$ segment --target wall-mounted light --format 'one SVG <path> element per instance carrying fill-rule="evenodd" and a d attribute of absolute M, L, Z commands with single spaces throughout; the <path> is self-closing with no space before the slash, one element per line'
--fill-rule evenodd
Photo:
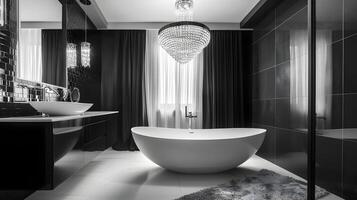
<path fill-rule="evenodd" d="M 66 49 L 66 64 L 67 68 L 72 68 L 77 66 L 77 53 L 76 44 L 72 43 L 68 43 Z"/>
<path fill-rule="evenodd" d="M 6 23 L 6 18 L 7 20 L 6 15 L 6 0 L 0 0 L 0 26 L 4 26 Z"/>
<path fill-rule="evenodd" d="M 82 42 L 81 45 L 81 65 L 84 67 L 90 67 L 90 43 L 88 42 Z"/>

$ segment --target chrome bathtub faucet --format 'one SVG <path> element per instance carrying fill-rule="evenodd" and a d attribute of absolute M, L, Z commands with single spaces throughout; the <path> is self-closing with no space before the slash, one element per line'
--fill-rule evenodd
<path fill-rule="evenodd" d="M 192 112 L 187 112 L 187 106 L 185 106 L 185 118 L 188 118 L 189 120 L 188 128 L 189 132 L 189 133 L 193 133 L 192 126 L 192 120 L 193 118 L 197 118 L 197 115 L 193 115 Z"/>

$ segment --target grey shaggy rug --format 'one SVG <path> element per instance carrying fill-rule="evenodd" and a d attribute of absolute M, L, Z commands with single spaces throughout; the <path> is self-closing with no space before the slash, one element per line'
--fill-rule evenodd
<path fill-rule="evenodd" d="M 262 200 L 266 199 L 277 200 L 306 200 L 306 195 L 307 187 L 306 183 L 287 176 L 284 176 L 268 170 L 264 169 L 253 175 L 246 176 L 238 180 L 232 180 L 228 183 L 223 184 L 213 187 L 209 188 L 190 194 L 189 194 L 177 199 L 178 200 Z M 327 191 L 321 188 L 317 187 L 316 190 L 316 199 L 319 199 L 329 194 Z"/>

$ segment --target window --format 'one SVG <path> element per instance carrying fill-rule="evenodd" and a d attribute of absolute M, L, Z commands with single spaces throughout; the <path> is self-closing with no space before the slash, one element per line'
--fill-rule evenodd
<path fill-rule="evenodd" d="M 198 116 L 193 123 L 194 128 L 202 128 L 202 97 L 203 75 L 203 55 L 202 53 L 196 56 L 190 63 L 182 65 L 176 62 L 158 43 L 158 35 L 157 30 L 148 30 L 146 37 L 145 74 L 145 91 L 149 126 L 180 128 L 187 128 L 187 120 L 185 117 L 185 106 L 188 106 L 188 111 L 193 112 L 193 114 Z"/>
<path fill-rule="evenodd" d="M 195 80 L 199 77 L 194 77 L 195 71 L 194 61 L 192 61 L 187 64 L 183 65 L 179 65 L 163 48 L 159 47 L 159 86 L 159 106 L 167 108 L 167 106 L 172 106 L 173 110 L 175 108 L 175 104 L 180 104 L 189 105 L 193 104 L 195 96 L 194 92 L 196 92 L 194 88 Z"/>

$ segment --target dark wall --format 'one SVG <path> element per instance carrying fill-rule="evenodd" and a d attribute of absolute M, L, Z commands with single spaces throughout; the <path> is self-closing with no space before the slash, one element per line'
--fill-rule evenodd
<path fill-rule="evenodd" d="M 95 26 L 85 13 L 80 7 L 75 0 L 70 0 L 66 2 L 67 23 L 66 21 L 67 37 L 67 43 L 73 43 L 77 45 L 77 67 L 68 69 L 68 80 L 69 88 L 77 87 L 80 90 L 81 94 L 80 102 L 90 103 L 94 103 L 90 110 L 100 110 L 101 101 L 100 103 L 101 87 L 101 47 L 100 32 L 96 30 Z M 85 41 L 89 42 L 91 45 L 91 59 L 89 69 L 81 66 L 80 44 Z"/>
<path fill-rule="evenodd" d="M 70 88 L 77 87 L 81 93 L 81 97 L 80 102 L 92 103 L 94 104 L 91 110 L 101 110 L 101 65 L 101 42 L 100 31 L 92 30 L 87 30 L 87 40 L 91 45 L 91 64 L 89 68 L 82 67 L 80 64 L 80 43 L 84 41 L 83 31 L 77 31 L 71 30 L 71 42 L 77 44 L 78 53 L 77 56 L 78 62 L 78 66 L 75 68 L 68 69 L 68 79 Z"/>
<path fill-rule="evenodd" d="M 307 58 L 306 49 L 302 49 L 302 44 L 306 44 L 307 18 L 306 0 L 283 1 L 262 17 L 259 23 L 254 25 L 253 38 L 253 71 L 252 75 L 253 83 L 253 126 L 267 128 L 268 132 L 264 144 L 257 154 L 288 170 L 306 178 L 307 160 L 306 136 L 307 122 L 307 103 L 308 97 L 306 92 L 307 88 Z M 317 184 L 346 199 L 357 199 L 357 162 L 354 155 L 357 150 L 357 121 L 355 115 L 357 111 L 357 72 L 356 68 L 357 36 L 357 0 L 316 0 L 317 7 L 316 54 L 316 109 L 316 125 L 317 129 L 316 148 L 316 178 Z M 296 56 L 295 51 L 299 51 L 300 56 Z"/>
<path fill-rule="evenodd" d="M 307 101 L 308 103 L 307 93 L 302 91 L 307 88 L 307 74 L 295 68 L 307 68 L 307 61 L 305 64 L 303 54 L 299 58 L 291 55 L 290 48 L 291 32 L 299 32 L 302 38 L 307 35 L 307 4 L 306 0 L 298 0 L 296 1 L 283 1 L 262 17 L 258 24 L 253 25 L 253 74 L 252 72 L 253 88 L 252 94 L 253 96 L 252 107 L 253 111 L 252 115 L 253 127 L 258 127 L 267 129 L 267 135 L 258 155 L 302 177 L 306 177 L 307 161 Z M 293 63 L 300 62 L 298 67 Z M 307 44 L 307 37 L 303 39 Z M 297 83 L 296 79 L 302 80 Z M 294 88 L 295 84 L 299 89 Z M 296 66 L 291 69 L 291 65 Z"/>
<path fill-rule="evenodd" d="M 96 29 L 95 25 L 92 22 L 86 15 L 85 13 L 75 0 L 66 0 L 66 5 L 65 3 L 66 9 L 66 17 L 67 15 L 66 28 L 68 30 L 82 30 L 84 31 L 86 29 Z"/>
<path fill-rule="evenodd" d="M 5 3 L 6 7 L 5 10 L 6 16 L 4 16 L 4 25 L 0 27 L 0 102 L 14 102 L 14 84 L 16 65 L 16 58 L 17 36 L 17 28 L 18 24 L 17 15 L 17 1 L 5 0 L 7 2 Z"/>
<path fill-rule="evenodd" d="M 317 51 L 316 55 L 317 63 L 317 102 L 316 106 L 322 108 L 324 112 L 318 111 L 317 126 L 317 153 L 316 162 L 317 183 L 327 188 L 336 194 L 346 199 L 357 199 L 357 162 L 356 158 L 357 146 L 357 121 L 355 115 L 357 111 L 357 70 L 356 66 L 357 60 L 356 54 L 357 50 L 357 0 L 317 0 L 317 47 L 325 44 L 327 51 Z M 319 66 L 319 61 L 324 61 L 331 64 L 325 64 L 326 67 Z M 322 40 L 320 35 L 328 34 L 328 40 Z M 319 74 L 325 74 L 320 77 Z"/>

